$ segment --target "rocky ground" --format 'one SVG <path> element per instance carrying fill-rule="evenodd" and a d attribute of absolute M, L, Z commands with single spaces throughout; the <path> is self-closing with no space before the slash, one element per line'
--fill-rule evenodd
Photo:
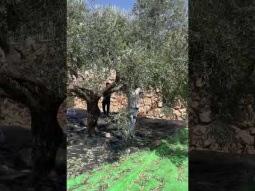
<path fill-rule="evenodd" d="M 77 118 L 73 120 L 68 124 L 67 129 L 68 140 L 67 153 L 68 168 L 67 177 L 71 178 L 107 163 L 111 163 L 118 160 L 123 153 L 132 153 L 158 143 L 158 140 L 171 136 L 177 129 L 185 126 L 184 121 L 172 121 L 160 119 L 139 118 L 137 122 L 137 130 L 135 138 L 126 140 L 113 122 L 114 114 L 108 118 L 100 117 L 98 129 L 99 131 L 98 135 L 92 138 L 88 138 L 85 134 L 85 128 L 81 119 L 87 118 L 85 110 L 77 110 Z M 211 151 L 191 151 L 189 157 L 189 168 L 190 191 L 216 190 L 223 191 L 227 190 L 230 191 L 248 191 L 255 190 L 255 181 L 253 180 L 255 172 L 255 155 L 245 155 L 215 152 Z M 31 168 L 31 157 L 30 159 L 32 138 L 30 130 L 19 126 L 1 126 L 0 128 L 6 138 L 6 142 L 0 144 L 0 191 L 25 191 L 25 184 L 28 179 Z M 65 186 L 66 176 L 64 175 L 54 179 L 49 177 L 43 180 L 40 186 L 42 190 L 66 190 Z M 65 151 L 59 153 L 60 157 L 65 155 Z M 29 190 L 39 190 L 35 188 Z"/>
<path fill-rule="evenodd" d="M 255 155 L 246 155 L 226 153 L 221 152 L 209 151 L 191 151 L 189 154 L 189 190 L 194 191 L 231 191 L 250 191 L 255 190 Z"/>
<path fill-rule="evenodd" d="M 160 119 L 139 118 L 137 122 L 137 130 L 135 139 L 125 139 L 116 125 L 113 121 L 115 120 L 115 114 L 107 118 L 103 117 L 100 117 L 98 126 L 99 134 L 89 139 L 85 133 L 85 128 L 82 119 L 86 119 L 86 111 L 81 109 L 77 109 L 76 119 L 70 120 L 66 128 L 68 146 L 67 147 L 67 173 L 62 169 L 66 154 L 65 149 L 61 148 L 58 154 L 57 161 L 59 173 L 58 177 L 54 176 L 43 178 L 37 187 L 28 189 L 26 185 L 31 173 L 31 159 L 32 137 L 30 129 L 19 126 L 8 125 L 0 126 L 0 129 L 3 133 L 5 137 L 5 142 L 0 142 L 0 191 L 7 191 L 44 190 L 42 191 L 52 190 L 56 191 L 66 190 L 66 177 L 71 178 L 107 163 L 111 163 L 118 160 L 122 155 L 124 153 L 131 153 L 158 143 L 157 141 L 167 137 L 174 133 L 179 128 L 184 127 L 184 121 L 172 121 Z"/>
<path fill-rule="evenodd" d="M 61 165 L 65 159 L 65 154 L 64 149 L 60 149 L 58 156 L 58 168 L 59 176 L 51 177 L 46 177 L 41 180 L 35 188 L 28 188 L 27 183 L 30 177 L 31 169 L 32 134 L 29 128 L 23 128 L 19 126 L 0 126 L 0 129 L 3 133 L 5 137 L 5 142 L 0 143 L 0 191 L 22 191 L 26 190 L 33 191 L 41 190 L 46 191 L 50 190 L 59 191 L 66 190 L 66 173 L 63 167 L 65 168 L 63 164 Z"/>
<path fill-rule="evenodd" d="M 87 172 L 104 164 L 116 161 L 125 153 L 130 152 L 135 152 L 158 143 L 159 140 L 171 136 L 177 129 L 185 126 L 185 123 L 180 121 L 172 121 L 159 119 L 139 118 L 137 122 L 137 128 L 135 140 L 124 140 L 117 127 L 111 123 L 112 119 L 110 118 L 103 118 L 101 117 L 99 121 L 99 135 L 91 139 L 88 138 L 84 133 L 85 128 L 81 125 L 77 125 L 71 130 L 69 130 L 68 157 L 68 178 L 72 178 L 83 173 Z M 255 170 L 255 155 L 243 154 L 235 154 L 211 151 L 194 151 L 189 152 L 189 190 L 194 191 L 215 191 L 248 191 L 255 190 L 255 182 L 254 178 Z M 77 112 L 81 114 L 82 117 L 86 116 L 85 110 Z"/>
<path fill-rule="evenodd" d="M 108 118 L 100 117 L 99 122 L 98 128 L 99 132 L 98 135 L 92 138 L 88 138 L 85 133 L 85 129 L 84 125 L 80 124 L 82 118 L 86 118 L 86 111 L 81 109 L 77 111 L 78 119 L 69 124 L 67 131 L 68 137 L 67 158 L 68 162 L 67 166 L 68 172 L 68 178 L 72 178 L 89 171 L 93 169 L 103 165 L 107 163 L 111 163 L 118 160 L 124 153 L 132 153 L 150 146 L 154 144 L 157 144 L 157 140 L 169 137 L 172 134 L 179 128 L 185 127 L 185 123 L 182 121 L 172 121 L 160 119 L 139 118 L 137 122 L 137 129 L 136 134 L 134 139 L 127 139 L 121 134 L 119 128 L 111 121 L 114 121 L 114 114 Z"/>

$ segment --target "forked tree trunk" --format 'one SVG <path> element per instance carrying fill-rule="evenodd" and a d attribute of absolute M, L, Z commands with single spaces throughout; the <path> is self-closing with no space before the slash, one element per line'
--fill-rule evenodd
<path fill-rule="evenodd" d="M 91 135 L 96 133 L 95 130 L 95 129 L 97 126 L 98 119 L 100 115 L 100 110 L 98 106 L 98 104 L 100 97 L 96 97 L 98 96 L 94 97 L 91 97 L 90 100 L 87 100 L 87 110 L 88 114 L 87 125 L 87 133 L 88 133 L 90 137 Z"/>
<path fill-rule="evenodd" d="M 31 128 L 34 139 L 33 140 L 32 160 L 33 162 L 33 184 L 41 177 L 48 174 L 52 170 L 54 170 L 57 151 L 63 140 L 63 132 L 57 120 L 57 117 L 59 105 L 54 106 L 41 106 L 40 108 L 31 110 Z"/>

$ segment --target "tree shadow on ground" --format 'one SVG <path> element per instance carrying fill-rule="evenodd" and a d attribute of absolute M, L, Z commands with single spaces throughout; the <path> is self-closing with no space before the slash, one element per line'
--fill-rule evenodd
<path fill-rule="evenodd" d="M 33 137 L 30 128 L 16 125 L 1 125 L 0 129 L 3 133 L 5 137 L 5 142 L 0 145 L 0 190 L 21 191 L 26 188 L 26 184 L 30 177 L 32 168 L 32 162 L 31 155 L 33 144 Z M 66 181 L 65 172 L 66 167 L 63 163 L 64 158 L 62 157 L 59 162 L 59 156 L 58 158 L 56 171 L 58 172 L 59 176 L 57 180 L 53 180 L 50 178 L 44 179 L 41 181 L 41 185 L 38 185 L 38 188 L 43 189 L 43 188 L 51 190 L 57 187 L 60 188 L 56 190 L 66 190 L 64 182 Z M 63 186 L 57 186 L 61 184 Z"/>
<path fill-rule="evenodd" d="M 150 149 L 153 151 L 160 157 L 168 158 L 175 166 L 179 166 L 183 164 L 183 162 L 187 160 L 188 156 L 188 128 L 181 128 L 169 137 L 156 141 L 156 145 L 153 145 Z"/>
<path fill-rule="evenodd" d="M 189 152 L 189 183 L 191 191 L 205 191 L 203 190 L 212 191 L 216 190 L 223 191 L 248 191 L 255 190 L 255 183 L 254 179 L 255 169 L 255 155 L 250 155 L 225 153 L 221 152 L 209 151 L 202 151 L 194 150 Z"/>
<path fill-rule="evenodd" d="M 98 128 L 100 132 L 99 135 L 94 143 L 98 143 L 102 140 L 100 144 L 107 146 L 103 148 L 107 151 L 111 151 L 109 155 L 104 160 L 105 163 L 112 163 L 118 161 L 121 155 L 128 149 L 130 153 L 138 151 L 142 149 L 150 149 L 151 151 L 155 151 L 158 156 L 170 158 L 171 162 L 178 166 L 181 163 L 182 159 L 189 157 L 189 183 L 191 191 L 216 191 L 214 190 L 223 191 L 248 191 L 255 190 L 255 181 L 253 180 L 255 172 L 255 155 L 247 155 L 213 152 L 215 151 L 192 151 L 188 153 L 187 150 L 176 147 L 178 140 L 184 145 L 186 144 L 179 135 L 175 134 L 176 130 L 182 129 L 186 124 L 181 121 L 172 121 L 159 119 L 139 118 L 137 122 L 137 131 L 135 140 L 124 140 L 120 134 L 118 128 L 110 123 L 107 123 L 107 118 L 100 117 Z M 95 163 L 90 163 L 88 168 L 84 168 L 80 173 L 85 173 L 84 169 L 86 169 L 86 172 L 98 167 Z M 110 133 L 114 139 L 107 139 L 102 132 Z M 157 141 L 162 140 L 162 139 L 167 141 L 157 145 Z M 99 166 L 104 164 L 99 162 Z M 92 147 L 96 145 L 92 143 Z M 86 112 L 85 110 L 81 112 Z"/>
<path fill-rule="evenodd" d="M 126 153 L 131 154 L 138 151 L 143 150 L 151 150 L 151 151 L 155 150 L 157 155 L 161 157 L 167 157 L 174 161 L 173 153 L 181 157 L 183 156 L 187 157 L 187 150 L 184 154 L 182 149 L 178 148 L 171 149 L 166 143 L 165 141 L 162 142 L 161 140 L 166 140 L 168 139 L 179 130 L 184 127 L 184 122 L 180 121 L 174 121 L 162 119 L 141 118 L 139 117 L 137 121 L 135 137 L 133 138 L 124 139 L 117 127 L 114 128 L 114 124 L 109 124 L 101 126 L 99 124 L 98 128 L 102 131 L 107 132 L 117 138 L 108 141 L 108 149 L 115 153 L 115 157 L 111 158 L 107 161 L 110 163 L 118 161 L 121 155 Z M 156 144 L 160 141 L 160 146 Z"/>
<path fill-rule="evenodd" d="M 123 154 L 131 154 L 138 151 L 143 150 L 158 150 L 157 145 L 153 145 L 155 141 L 164 139 L 168 139 L 176 132 L 186 126 L 185 121 L 174 121 L 162 119 L 154 119 L 143 117 L 138 117 L 136 128 L 136 135 L 134 139 L 126 139 L 122 134 L 116 125 L 117 124 L 112 123 L 111 119 L 100 116 L 98 123 L 98 128 L 99 132 L 98 135 L 90 139 L 85 135 L 85 131 L 78 131 L 78 136 L 74 135 L 80 140 L 75 143 L 68 146 L 68 157 L 70 160 L 81 157 L 83 158 L 82 163 L 87 163 L 80 172 L 76 175 L 84 173 L 107 163 L 112 163 L 118 161 Z M 79 116 L 86 117 L 86 111 L 79 108 L 76 110 Z M 187 151 L 185 155 L 184 151 L 176 149 L 176 151 L 172 150 L 174 152 L 178 153 L 178 156 L 187 156 Z M 171 154 L 167 155 L 163 154 L 159 152 L 155 152 L 161 157 L 168 157 L 174 160 Z M 107 133 L 112 137 L 109 138 L 105 137 Z M 116 113 L 112 113 L 113 117 Z M 90 156 L 93 152 L 94 156 Z M 96 148 L 100 148 L 97 151 Z M 72 166 L 76 166 L 73 163 Z M 74 171 L 78 170 L 73 169 Z M 68 167 L 72 168 L 71 166 Z"/>

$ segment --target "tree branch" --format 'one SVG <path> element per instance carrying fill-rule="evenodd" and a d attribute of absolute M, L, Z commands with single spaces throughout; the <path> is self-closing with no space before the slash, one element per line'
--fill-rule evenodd
<path fill-rule="evenodd" d="M 12 73 L 9 73 L 8 75 L 15 80 L 19 82 L 23 82 L 32 84 L 37 86 L 45 90 L 47 89 L 46 85 L 41 81 L 35 78 L 23 76 Z"/>
<path fill-rule="evenodd" d="M 124 85 L 125 84 L 124 81 L 125 80 L 120 77 L 120 74 L 117 70 L 116 72 L 116 76 L 115 81 L 108 86 L 108 88 L 105 88 L 102 93 L 103 94 L 110 94 L 117 91 L 121 90 L 121 89 Z"/>
<path fill-rule="evenodd" d="M 20 84 L 18 82 L 7 76 L 2 75 L 1 77 L 0 75 L 0 86 L 2 91 L 1 92 L 3 97 L 6 96 L 5 98 L 9 98 L 13 100 L 28 106 L 31 107 L 35 107 L 37 104 L 37 96 L 34 96 L 26 87 L 20 86 Z"/>
<path fill-rule="evenodd" d="M 95 93 L 91 90 L 81 87 L 80 87 L 76 85 L 74 85 L 74 87 L 68 89 L 68 93 L 72 93 L 71 94 L 73 93 L 78 97 L 85 100 L 85 101 L 89 102 L 91 99 L 91 98 L 95 97 L 99 97 L 99 95 Z"/>

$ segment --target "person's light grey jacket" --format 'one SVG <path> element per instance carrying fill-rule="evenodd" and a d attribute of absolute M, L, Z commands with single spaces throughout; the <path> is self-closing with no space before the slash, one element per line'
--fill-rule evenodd
<path fill-rule="evenodd" d="M 139 94 L 141 90 L 141 88 L 137 88 L 137 89 L 134 90 L 136 91 L 132 91 L 130 97 L 130 108 L 137 109 L 140 107 L 139 100 Z"/>

